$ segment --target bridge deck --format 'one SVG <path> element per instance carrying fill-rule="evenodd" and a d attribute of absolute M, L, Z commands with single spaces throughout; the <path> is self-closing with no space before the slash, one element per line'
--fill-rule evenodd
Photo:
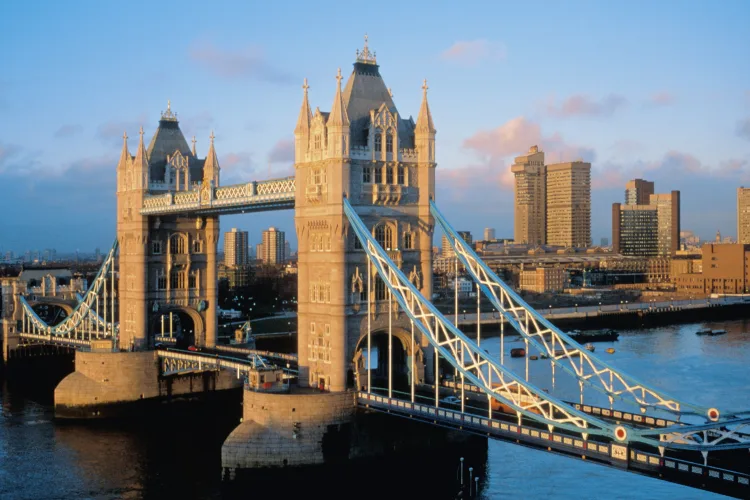
<path fill-rule="evenodd" d="M 586 440 L 561 432 L 550 432 L 533 426 L 516 424 L 505 421 L 455 411 L 365 392 L 358 392 L 357 399 L 359 407 L 388 413 L 398 416 L 418 420 L 435 425 L 473 433 L 568 455 L 576 456 L 602 464 L 696 487 L 702 487 L 715 492 L 744 497 L 750 496 L 750 474 L 742 473 L 715 466 L 709 466 L 686 460 L 669 457 L 610 442 Z"/>

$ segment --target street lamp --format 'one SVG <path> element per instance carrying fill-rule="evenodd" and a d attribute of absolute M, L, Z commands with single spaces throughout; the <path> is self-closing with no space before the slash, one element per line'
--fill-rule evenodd
<path fill-rule="evenodd" d="M 602 304 L 603 303 L 599 302 L 599 312 L 603 311 L 602 310 Z"/>
<path fill-rule="evenodd" d="M 575 304 L 575 311 L 577 314 L 578 310 L 578 304 Z"/>
<path fill-rule="evenodd" d="M 549 305 L 549 317 L 552 317 L 552 311 L 551 313 L 552 305 Z"/>

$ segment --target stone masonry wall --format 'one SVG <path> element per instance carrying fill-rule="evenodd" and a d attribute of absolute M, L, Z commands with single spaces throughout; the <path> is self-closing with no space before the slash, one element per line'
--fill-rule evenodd
<path fill-rule="evenodd" d="M 355 411 L 355 394 L 350 392 L 330 393 L 274 394 L 245 391 L 243 405 L 243 422 L 229 435 L 222 448 L 222 466 L 228 470 L 320 464 L 348 455 L 350 431 L 348 427 Z"/>

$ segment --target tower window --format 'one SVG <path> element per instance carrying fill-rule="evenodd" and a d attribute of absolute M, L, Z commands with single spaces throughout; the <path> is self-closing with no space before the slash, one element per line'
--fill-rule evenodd
<path fill-rule="evenodd" d="M 176 234 L 171 236 L 170 241 L 170 254 L 181 254 L 185 253 L 185 240 L 180 234 Z"/>
<path fill-rule="evenodd" d="M 381 184 L 383 180 L 382 173 L 382 168 L 378 167 L 375 167 L 374 172 L 374 183 L 379 184 Z"/>
<path fill-rule="evenodd" d="M 317 150 L 321 149 L 321 138 L 320 134 L 316 134 L 314 138 L 314 146 Z"/>
<path fill-rule="evenodd" d="M 382 135 L 380 132 L 376 132 L 375 136 L 374 145 L 374 149 L 379 152 L 382 148 Z"/>
<path fill-rule="evenodd" d="M 404 249 L 413 249 L 412 242 L 412 233 L 408 232 L 407 232 L 405 233 L 404 234 Z"/>
<path fill-rule="evenodd" d="M 393 151 L 393 137 L 392 133 L 389 132 L 386 137 L 386 153 L 392 153 Z"/>
<path fill-rule="evenodd" d="M 160 272 L 157 276 L 157 289 L 159 290 L 163 290 L 167 288 L 167 281 L 166 277 L 163 272 Z"/>
<path fill-rule="evenodd" d="M 371 183 L 371 168 L 369 167 L 364 167 L 363 170 L 363 183 Z"/>
<path fill-rule="evenodd" d="M 403 166 L 399 166 L 398 169 L 398 176 L 397 180 L 399 185 L 405 185 L 405 169 Z"/>
<path fill-rule="evenodd" d="M 387 298 L 386 291 L 386 286 L 384 282 L 380 277 L 381 276 L 376 276 L 375 287 L 375 300 L 384 300 Z"/>
<path fill-rule="evenodd" d="M 393 168 L 389 167 L 386 167 L 386 184 L 393 184 Z"/>
<path fill-rule="evenodd" d="M 152 244 L 152 254 L 154 255 L 158 255 L 162 254 L 162 242 L 160 241 L 153 241 Z"/>
<path fill-rule="evenodd" d="M 382 225 L 378 225 L 375 230 L 375 240 L 382 248 L 386 249 L 386 228 Z"/>

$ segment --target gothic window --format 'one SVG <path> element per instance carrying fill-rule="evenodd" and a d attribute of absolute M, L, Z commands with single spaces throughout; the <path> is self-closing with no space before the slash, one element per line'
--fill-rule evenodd
<path fill-rule="evenodd" d="M 320 169 L 316 169 L 314 170 L 313 171 L 313 184 L 317 185 L 321 184 L 321 171 Z"/>
<path fill-rule="evenodd" d="M 386 229 L 384 225 L 378 225 L 375 230 L 375 240 L 382 248 L 386 248 Z"/>
<path fill-rule="evenodd" d="M 170 242 L 170 254 L 181 254 L 185 253 L 185 242 L 183 237 L 179 234 L 171 235 Z"/>
<path fill-rule="evenodd" d="M 193 253 L 201 253 L 201 241 L 197 239 L 193 240 Z"/>
<path fill-rule="evenodd" d="M 181 284 L 182 280 L 182 275 L 183 274 L 178 271 L 172 271 L 170 277 L 170 288 L 173 289 L 177 289 L 182 288 Z"/>
<path fill-rule="evenodd" d="M 391 167 L 386 167 L 386 184 L 393 184 L 393 168 Z"/>
<path fill-rule="evenodd" d="M 375 300 L 386 300 L 387 297 L 386 286 L 383 280 L 378 276 L 376 276 L 375 281 Z"/>
<path fill-rule="evenodd" d="M 383 247 L 387 250 L 391 250 L 394 245 L 393 231 L 391 227 L 387 226 L 385 229 L 385 238 L 386 246 Z"/>
<path fill-rule="evenodd" d="M 316 134 L 314 137 L 314 146 L 317 150 L 321 149 L 321 136 L 320 134 Z"/>
<path fill-rule="evenodd" d="M 165 290 L 167 287 L 167 279 L 162 269 L 157 275 L 157 289 L 160 290 Z"/>
<path fill-rule="evenodd" d="M 382 148 L 382 134 L 378 130 L 375 134 L 375 136 L 374 147 L 375 151 L 380 151 Z"/>
<path fill-rule="evenodd" d="M 374 183 L 379 184 L 381 184 L 383 179 L 382 172 L 382 168 L 378 167 L 374 167 Z"/>
<path fill-rule="evenodd" d="M 393 151 L 393 134 L 389 131 L 386 136 L 386 153 L 392 153 Z"/>
<path fill-rule="evenodd" d="M 162 252 L 162 242 L 160 241 L 153 241 L 152 244 L 152 254 L 155 255 L 160 255 Z"/>
<path fill-rule="evenodd" d="M 363 183 L 371 183 L 371 168 L 369 167 L 364 167 L 363 170 Z"/>
<path fill-rule="evenodd" d="M 405 168 L 402 166 L 398 166 L 398 172 L 397 183 L 400 185 L 405 185 Z"/>
<path fill-rule="evenodd" d="M 353 234 L 353 248 L 356 250 L 360 250 L 363 248 L 361 242 L 359 238 L 356 234 Z"/>
<path fill-rule="evenodd" d="M 407 232 L 405 233 L 404 234 L 404 240 L 403 238 L 404 243 L 403 245 L 404 249 L 413 249 L 412 242 L 412 233 L 408 232 Z"/>
<path fill-rule="evenodd" d="M 196 283 L 197 283 L 197 279 L 196 272 L 194 271 L 190 273 L 188 280 L 188 288 L 193 289 L 197 288 Z"/>

